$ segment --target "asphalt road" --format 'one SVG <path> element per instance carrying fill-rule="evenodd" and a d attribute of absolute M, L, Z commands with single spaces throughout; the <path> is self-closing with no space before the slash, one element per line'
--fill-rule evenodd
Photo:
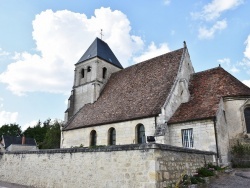
<path fill-rule="evenodd" d="M 221 175 L 217 178 L 213 179 L 209 185 L 206 187 L 213 188 L 250 188 L 250 169 L 235 169 L 230 173 Z"/>
<path fill-rule="evenodd" d="M 21 185 L 10 183 L 0 181 L 0 188 L 32 188 L 30 187 Z"/>
<path fill-rule="evenodd" d="M 250 170 L 249 168 L 247 169 L 234 169 L 232 172 L 223 174 L 218 177 L 213 179 L 208 185 L 207 185 L 203 187 L 212 188 L 250 188 Z M 4 182 L 0 181 L 0 188 L 33 188 L 31 187 L 21 185 Z"/>

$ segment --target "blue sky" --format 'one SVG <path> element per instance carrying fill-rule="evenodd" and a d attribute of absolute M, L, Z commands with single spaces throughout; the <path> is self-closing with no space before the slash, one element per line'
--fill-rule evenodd
<path fill-rule="evenodd" d="M 194 68 L 196 72 L 216 67 L 220 64 L 225 69 L 250 87 L 250 2 L 245 0 L 203 0 L 197 1 L 191 0 L 187 1 L 179 0 L 157 0 L 151 1 L 139 0 L 135 1 L 121 0 L 44 0 L 40 1 L 28 0 L 0 0 L 0 94 L 0 125 L 7 123 L 17 123 L 24 129 L 28 126 L 34 126 L 38 120 L 44 121 L 48 118 L 63 120 L 66 103 L 73 84 L 73 75 L 74 65 L 96 37 L 100 37 L 99 32 L 103 29 L 103 40 L 107 42 L 124 67 L 129 66 L 155 56 L 184 47 L 182 41 L 186 41 Z"/>

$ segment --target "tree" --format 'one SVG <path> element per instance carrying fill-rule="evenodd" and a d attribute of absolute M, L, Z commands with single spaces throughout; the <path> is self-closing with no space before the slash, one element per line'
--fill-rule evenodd
<path fill-rule="evenodd" d="M 6 124 L 1 127 L 0 128 L 0 136 L 4 135 L 13 136 L 21 136 L 22 130 L 21 132 L 21 127 L 17 124 Z"/>
<path fill-rule="evenodd" d="M 60 139 L 61 133 L 60 128 L 60 124 L 57 120 L 53 123 L 52 124 L 51 119 L 48 119 L 42 123 L 41 122 L 39 119 L 38 123 L 33 127 L 29 127 L 24 131 L 24 135 L 27 137 L 34 138 L 36 141 L 40 149 L 49 149 L 60 148 Z"/>
<path fill-rule="evenodd" d="M 52 126 L 51 124 L 49 129 L 48 129 L 43 142 L 41 148 L 44 149 L 53 149 L 60 148 L 60 144 L 61 134 L 60 126 L 61 126 L 59 122 L 57 121 L 56 120 Z"/>
<path fill-rule="evenodd" d="M 41 126 L 42 124 L 40 120 L 38 122 L 34 127 L 29 127 L 24 131 L 24 135 L 27 137 L 33 138 L 35 139 L 37 143 L 39 148 L 41 148 L 41 146 L 43 142 L 48 129 L 49 129 L 49 125 L 50 119 L 46 120 L 43 124 L 43 126 Z"/>

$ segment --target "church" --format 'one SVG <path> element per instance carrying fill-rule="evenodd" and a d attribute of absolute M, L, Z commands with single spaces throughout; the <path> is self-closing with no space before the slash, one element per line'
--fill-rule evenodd
<path fill-rule="evenodd" d="M 90 147 L 131 144 L 140 144 L 151 142 L 206 151 L 214 151 L 217 155 L 217 159 L 220 164 L 228 164 L 230 160 L 230 140 L 250 135 L 250 88 L 245 85 L 221 67 L 217 67 L 199 72 L 194 71 L 188 50 L 185 41 L 183 47 L 174 51 L 161 55 L 126 68 L 124 68 L 110 48 L 103 40 L 96 38 L 80 59 L 75 65 L 74 82 L 65 115 L 65 119 L 61 134 L 61 148 L 80 147 Z"/>

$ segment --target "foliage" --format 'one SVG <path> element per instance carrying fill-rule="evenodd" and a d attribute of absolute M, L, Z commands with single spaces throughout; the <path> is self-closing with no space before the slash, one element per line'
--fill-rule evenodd
<path fill-rule="evenodd" d="M 21 136 L 22 130 L 21 132 L 21 127 L 17 124 L 4 124 L 6 125 L 2 125 L 0 128 L 0 138 L 2 135 L 15 136 Z"/>
<path fill-rule="evenodd" d="M 215 169 L 209 169 L 205 167 L 202 167 L 197 170 L 197 171 L 200 177 L 207 177 L 215 175 L 214 174 L 213 170 Z"/>
<path fill-rule="evenodd" d="M 27 137 L 34 138 L 36 141 L 40 149 L 41 147 L 41 146 L 45 138 L 45 136 L 49 127 L 48 126 L 48 121 L 50 121 L 50 119 L 46 120 L 44 124 L 43 123 L 43 127 L 41 121 L 39 120 L 37 124 L 33 127 L 29 127 L 24 131 L 24 135 Z"/>
<path fill-rule="evenodd" d="M 239 156 L 250 155 L 250 145 L 244 144 L 238 142 L 238 143 L 233 146 L 232 147 L 232 154 L 235 155 Z"/>
<path fill-rule="evenodd" d="M 24 135 L 27 137 L 34 138 L 36 141 L 40 149 L 51 149 L 60 148 L 60 139 L 61 135 L 60 128 L 60 124 L 57 120 L 53 123 L 52 124 L 51 119 L 48 119 L 42 123 L 41 122 L 39 119 L 38 123 L 33 127 L 29 127 L 24 131 Z"/>
<path fill-rule="evenodd" d="M 207 166 L 208 169 L 213 169 L 217 171 L 221 171 L 225 169 L 220 167 L 221 166 L 213 165 L 212 163 L 208 163 Z"/>
<path fill-rule="evenodd" d="M 233 168 L 249 168 L 250 166 L 250 145 L 248 144 L 243 144 L 238 141 L 237 144 L 233 145 L 231 149 L 232 157 L 232 164 Z"/>
<path fill-rule="evenodd" d="M 53 124 L 48 126 L 47 129 L 47 130 L 44 140 L 41 145 L 41 149 L 53 149 L 60 148 L 60 142 L 61 134 L 60 127 L 61 125 L 57 121 Z"/>

